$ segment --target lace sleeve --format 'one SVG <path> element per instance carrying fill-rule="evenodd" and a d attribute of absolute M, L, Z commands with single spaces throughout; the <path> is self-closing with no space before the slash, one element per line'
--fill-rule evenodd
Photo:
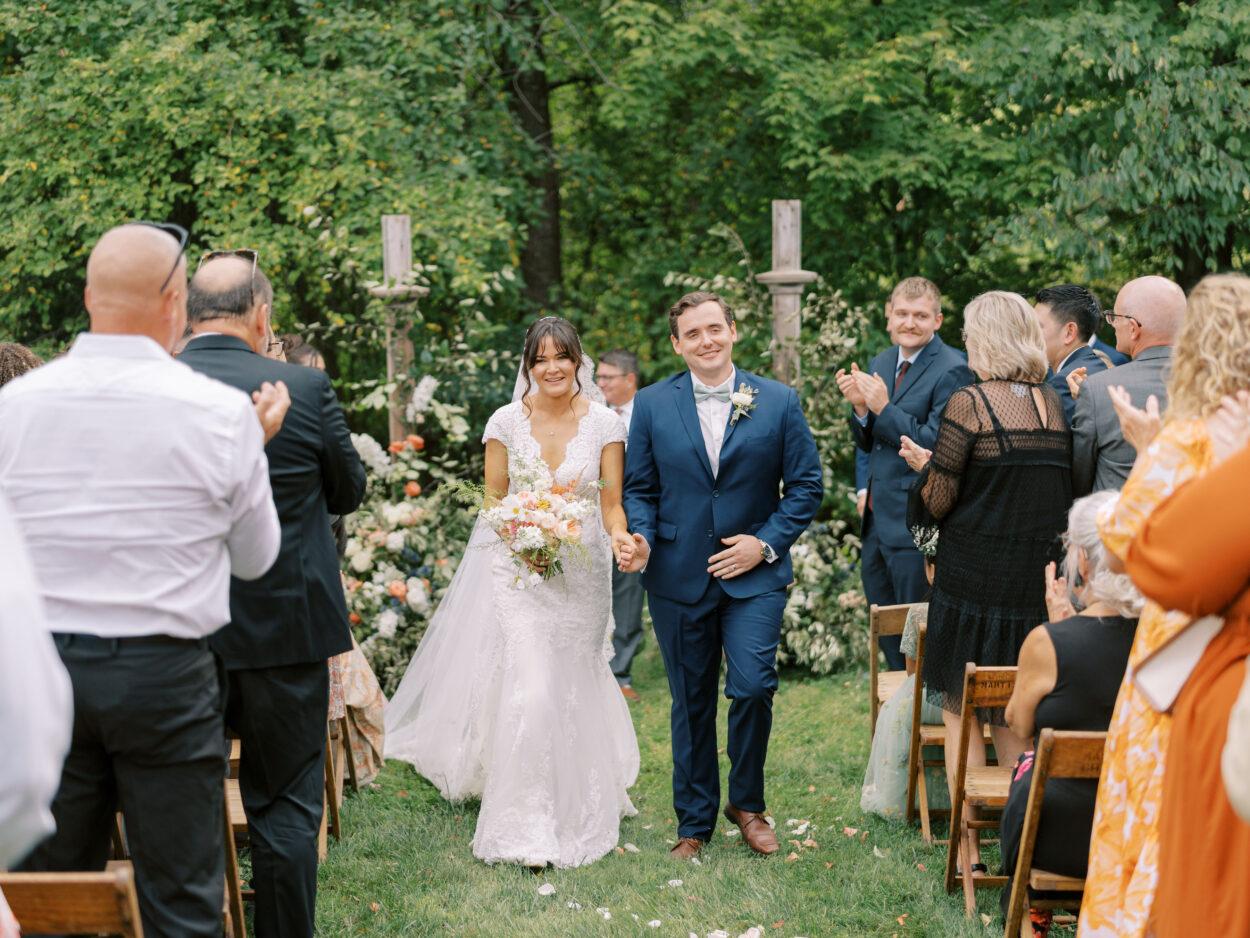
<path fill-rule="evenodd" d="M 952 395 L 943 413 L 932 457 L 917 484 L 925 511 L 935 520 L 940 521 L 953 509 L 958 498 L 962 476 L 980 428 L 980 420 L 972 393 L 967 389 L 962 389 Z"/>
<path fill-rule="evenodd" d="M 601 434 L 602 440 L 600 445 L 605 446 L 612 443 L 627 443 L 628 432 L 623 418 L 612 409 L 604 407 Z"/>
<path fill-rule="evenodd" d="M 484 444 L 490 439 L 494 439 L 502 443 L 506 446 L 510 445 L 510 432 L 514 417 L 514 404 L 509 404 L 496 410 L 489 419 L 483 432 L 482 443 Z"/>

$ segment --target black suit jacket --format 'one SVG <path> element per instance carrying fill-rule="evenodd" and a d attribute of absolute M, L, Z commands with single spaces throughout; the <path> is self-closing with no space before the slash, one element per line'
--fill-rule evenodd
<path fill-rule="evenodd" d="M 277 560 L 266 574 L 253 582 L 231 579 L 231 622 L 212 636 L 210 643 L 231 670 L 315 662 L 350 649 L 351 639 L 337 553 L 329 516 L 349 514 L 359 506 L 365 490 L 366 472 L 353 446 L 346 423 L 327 374 L 317 369 L 272 360 L 255 353 L 243 340 L 222 334 L 193 339 L 178 359 L 191 368 L 250 394 L 264 382 L 286 382 L 292 402 L 281 429 L 266 447 L 271 485 L 281 527 L 281 546 Z"/>

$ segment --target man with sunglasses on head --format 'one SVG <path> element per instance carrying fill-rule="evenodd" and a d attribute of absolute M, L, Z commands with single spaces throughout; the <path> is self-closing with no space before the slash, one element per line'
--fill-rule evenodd
<path fill-rule="evenodd" d="M 224 882 L 223 789 L 225 766 L 222 678 L 207 639 L 228 621 L 230 576 L 255 581 L 276 561 L 280 538 L 263 445 L 280 428 L 287 403 L 282 388 L 258 383 L 254 398 L 194 372 L 169 356 L 186 320 L 185 229 L 134 222 L 104 233 L 89 256 L 84 301 L 91 323 L 67 354 L 9 383 L 0 392 L 0 483 L 26 541 L 50 631 L 73 688 L 73 737 L 52 808 L 56 829 L 22 864 L 26 871 L 104 870 L 116 811 L 121 811 L 135 875 L 143 932 L 152 936 L 220 936 Z"/>
<path fill-rule="evenodd" d="M 273 496 L 281 525 L 281 549 L 271 571 L 255 581 L 234 580 L 230 588 L 230 623 L 213 638 L 212 647 L 222 657 L 228 676 L 226 723 L 241 739 L 239 783 L 249 828 L 255 907 L 254 934 L 260 938 L 310 938 L 313 934 L 329 689 L 327 659 L 351 648 L 351 635 L 329 515 L 349 515 L 361 503 L 367 478 L 326 372 L 268 358 L 275 340 L 269 323 L 273 292 L 253 250 L 206 254 L 191 282 L 187 307 L 193 335 L 178 360 L 196 370 L 245 392 L 280 379 L 290 389 L 291 407 L 281 432 L 266 446 Z"/>
<path fill-rule="evenodd" d="M 1119 290 L 1113 310 L 1103 314 L 1115 331 L 1117 350 L 1132 357 L 1130 362 L 1090 376 L 1078 388 L 1072 423 L 1073 445 L 1073 495 L 1078 498 L 1095 491 L 1122 489 L 1136 459 L 1136 450 L 1124 437 L 1109 389 L 1121 385 L 1131 398 L 1133 407 L 1162 412 L 1167 404 L 1166 392 L 1172 345 L 1181 328 L 1186 310 L 1186 295 L 1177 284 L 1161 276 L 1147 276 L 1130 281 Z"/>

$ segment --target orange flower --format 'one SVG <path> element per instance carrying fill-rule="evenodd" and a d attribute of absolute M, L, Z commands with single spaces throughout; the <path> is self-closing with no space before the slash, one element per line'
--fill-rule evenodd
<path fill-rule="evenodd" d="M 425 443 L 421 435 L 411 434 L 406 437 L 406 443 L 415 450 L 419 451 L 424 449 Z"/>
<path fill-rule="evenodd" d="M 353 624 L 358 624 L 362 621 L 360 616 L 354 612 L 350 612 L 349 615 L 349 621 Z"/>
<path fill-rule="evenodd" d="M 404 485 L 404 490 L 406 497 L 415 498 L 421 495 L 422 489 L 419 483 L 414 480 L 410 480 Z"/>
<path fill-rule="evenodd" d="M 391 596 L 402 601 L 406 600 L 407 594 L 407 587 L 405 582 L 401 580 L 395 580 L 388 584 L 388 591 Z"/>
<path fill-rule="evenodd" d="M 390 443 L 388 449 L 391 454 L 397 454 L 403 451 L 407 445 L 405 441 L 397 441 Z"/>

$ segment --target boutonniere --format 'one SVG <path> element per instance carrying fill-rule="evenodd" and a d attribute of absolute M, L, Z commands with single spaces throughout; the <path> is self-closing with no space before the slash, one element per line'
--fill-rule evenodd
<path fill-rule="evenodd" d="M 756 405 L 754 400 L 759 391 L 743 381 L 736 392 L 732 392 L 730 400 L 734 407 L 731 417 L 731 425 L 736 423 L 740 417 L 745 416 L 750 417 L 750 413 Z"/>

